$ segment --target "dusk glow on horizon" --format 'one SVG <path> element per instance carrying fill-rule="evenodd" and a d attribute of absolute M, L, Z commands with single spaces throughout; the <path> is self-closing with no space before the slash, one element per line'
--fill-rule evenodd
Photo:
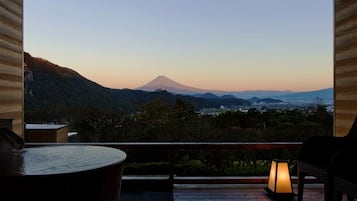
<path fill-rule="evenodd" d="M 134 89 L 144 85 L 158 76 L 163 75 L 184 85 L 204 89 L 234 91 L 257 90 L 278 90 L 307 91 L 333 87 L 333 0 L 268 0 L 130 0 L 80 0 L 70 1 L 26 0 L 24 4 L 24 50 L 34 57 L 40 57 L 61 66 L 73 69 L 83 76 L 106 87 L 121 89 L 126 88 Z"/>

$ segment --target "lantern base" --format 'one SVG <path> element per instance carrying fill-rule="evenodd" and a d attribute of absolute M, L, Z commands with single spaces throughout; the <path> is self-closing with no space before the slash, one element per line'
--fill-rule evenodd
<path fill-rule="evenodd" d="M 278 193 L 274 192 L 267 187 L 263 188 L 266 190 L 271 197 L 273 197 L 274 200 L 293 200 L 294 196 L 295 196 L 297 195 L 293 192 L 289 193 Z"/>

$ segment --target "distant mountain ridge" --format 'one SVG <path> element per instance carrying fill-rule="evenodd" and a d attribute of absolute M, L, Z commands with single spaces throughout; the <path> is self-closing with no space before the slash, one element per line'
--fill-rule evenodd
<path fill-rule="evenodd" d="M 310 101 L 318 103 L 322 102 L 324 104 L 332 104 L 333 102 L 333 88 L 328 88 L 319 90 L 312 91 L 300 92 L 290 93 L 282 95 L 272 96 L 270 97 L 280 99 L 286 102 L 303 103 L 309 101 Z"/>
<path fill-rule="evenodd" d="M 115 111 L 129 113 L 138 111 L 141 104 L 145 104 L 155 100 L 160 100 L 170 104 L 174 104 L 176 100 L 180 99 L 191 103 L 197 109 L 218 107 L 225 104 L 233 105 L 250 105 L 249 101 L 242 99 L 235 98 L 230 100 L 219 98 L 212 100 L 185 95 L 168 93 L 170 92 L 163 90 L 152 92 L 140 90 L 120 89 L 113 89 L 102 86 L 99 84 L 87 79 L 78 73 L 71 69 L 57 65 L 41 58 L 33 57 L 28 53 L 24 52 L 25 74 L 24 78 L 25 98 L 25 115 L 32 113 L 34 117 L 37 114 L 60 117 L 65 116 L 69 116 L 84 109 Z"/>
<path fill-rule="evenodd" d="M 310 103 L 314 101 L 319 100 L 323 102 L 329 102 L 333 101 L 333 88 L 329 88 L 318 90 L 302 92 L 283 91 L 271 90 L 262 90 L 240 91 L 209 90 L 192 87 L 182 84 L 171 79 L 161 75 L 144 85 L 136 89 L 148 91 L 165 90 L 172 93 L 176 94 L 191 95 L 195 97 L 206 98 L 221 98 L 229 96 L 230 97 L 234 96 L 236 98 L 246 99 L 250 99 L 254 98 L 254 101 L 257 101 L 256 98 L 261 99 L 265 99 L 265 101 L 270 101 L 275 102 L 277 101 L 272 99 L 279 99 L 287 102 L 302 103 Z"/>
<path fill-rule="evenodd" d="M 59 66 L 44 59 L 30 56 L 26 51 L 24 54 L 25 67 L 24 84 L 25 94 L 25 117 L 32 112 L 34 117 L 38 114 L 57 117 L 69 116 L 84 109 L 115 111 L 127 113 L 137 112 L 141 104 L 146 104 L 152 101 L 157 100 L 164 101 L 169 104 L 174 104 L 176 100 L 180 99 L 189 102 L 198 110 L 204 108 L 217 108 L 221 106 L 248 106 L 255 102 L 276 103 L 282 100 L 296 100 L 303 101 L 310 100 L 320 102 L 324 102 L 326 97 L 332 99 L 333 88 L 316 91 L 293 93 L 295 92 L 283 92 L 277 91 L 267 98 L 268 91 L 249 91 L 251 98 L 244 99 L 236 95 L 242 93 L 249 93 L 247 92 L 235 92 L 215 91 L 197 90 L 197 88 L 186 86 L 172 80 L 164 76 L 160 76 L 148 86 L 157 86 L 150 89 L 155 91 L 123 89 L 113 89 L 105 87 L 84 77 L 77 72 L 69 68 Z M 191 90 L 191 93 L 195 92 L 195 94 L 184 94 L 174 93 L 170 91 L 170 87 L 177 92 Z M 257 93 L 266 95 L 258 97 Z"/>

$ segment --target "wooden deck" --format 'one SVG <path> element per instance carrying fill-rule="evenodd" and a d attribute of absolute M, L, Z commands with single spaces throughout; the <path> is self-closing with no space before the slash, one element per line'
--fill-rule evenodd
<path fill-rule="evenodd" d="M 274 200 L 263 188 L 267 185 L 256 184 L 251 185 L 180 185 L 176 185 L 173 191 L 173 200 L 176 201 L 270 201 Z M 323 186 L 320 184 L 310 184 L 306 186 L 304 193 L 303 201 L 324 201 Z M 297 188 L 298 187 L 294 186 L 294 192 L 297 193 Z M 295 196 L 292 200 L 296 201 L 298 196 Z M 347 200 L 345 196 L 343 200 Z"/>
<path fill-rule="evenodd" d="M 126 191 L 122 192 L 120 199 L 120 201 L 275 201 L 263 188 L 267 185 L 259 184 L 175 184 L 174 189 L 171 191 L 142 190 Z M 324 201 L 323 184 L 307 184 L 305 187 L 303 201 Z M 297 187 L 295 184 L 293 187 L 294 192 L 297 193 Z M 295 196 L 289 201 L 297 201 L 297 196 Z M 345 194 L 342 201 L 347 201 Z"/>

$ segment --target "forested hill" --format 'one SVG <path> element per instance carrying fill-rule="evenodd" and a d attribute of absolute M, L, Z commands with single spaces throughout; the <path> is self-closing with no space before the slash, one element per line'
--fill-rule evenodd
<path fill-rule="evenodd" d="M 70 112 L 68 109 L 91 107 L 89 108 L 98 108 L 118 110 L 121 109 L 117 106 L 116 102 L 108 90 L 102 86 L 85 78 L 78 73 L 68 68 L 61 67 L 46 60 L 39 58 L 35 58 L 26 52 L 24 55 L 25 69 L 25 112 L 30 111 L 37 110 L 48 113 L 62 111 Z"/>
<path fill-rule="evenodd" d="M 139 106 L 158 99 L 167 103 L 172 104 L 178 99 L 188 101 L 198 109 L 205 107 L 217 107 L 221 104 L 218 100 L 214 101 L 202 98 L 172 94 L 165 91 L 148 92 L 139 90 L 119 89 L 112 89 L 99 85 L 99 84 L 87 79 L 78 73 L 68 68 L 62 67 L 44 59 L 31 56 L 28 52 L 24 52 L 25 70 L 25 119 L 29 120 L 56 119 L 60 117 L 70 117 L 72 114 L 79 113 L 84 110 L 117 111 L 128 113 L 137 111 Z M 241 99 L 237 99 L 233 101 L 237 104 L 250 104 L 247 100 Z"/>

